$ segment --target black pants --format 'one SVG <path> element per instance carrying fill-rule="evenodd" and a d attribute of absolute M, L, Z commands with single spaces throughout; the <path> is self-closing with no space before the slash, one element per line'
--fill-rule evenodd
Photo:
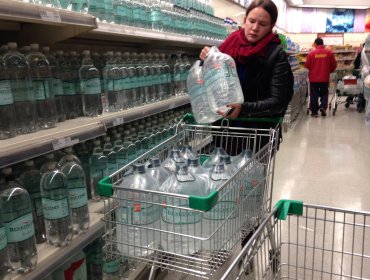
<path fill-rule="evenodd" d="M 329 83 L 326 82 L 322 83 L 317 83 L 313 82 L 315 83 L 310 83 L 310 109 L 312 114 L 314 115 L 318 114 L 318 110 L 321 108 L 325 110 L 327 109 L 328 105 L 328 95 L 329 91 L 328 89 Z M 320 99 L 320 105 L 319 102 L 319 97 Z"/>

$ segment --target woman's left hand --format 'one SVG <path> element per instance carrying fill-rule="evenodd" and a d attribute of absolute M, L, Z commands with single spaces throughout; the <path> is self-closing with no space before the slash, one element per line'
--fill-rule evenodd
<path fill-rule="evenodd" d="M 241 111 L 241 104 L 228 104 L 227 107 L 232 109 L 225 114 L 224 115 L 221 111 L 217 112 L 225 118 L 237 118 L 239 115 Z"/>

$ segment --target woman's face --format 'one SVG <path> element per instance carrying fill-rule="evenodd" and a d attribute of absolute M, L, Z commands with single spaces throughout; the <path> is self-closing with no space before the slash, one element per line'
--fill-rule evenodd
<path fill-rule="evenodd" d="M 249 13 L 245 19 L 244 25 L 244 29 L 245 35 L 247 39 L 250 43 L 255 43 L 259 41 L 265 37 L 266 35 L 270 33 L 272 29 L 271 18 L 268 12 L 262 8 L 261 7 L 257 7 L 252 10 Z"/>

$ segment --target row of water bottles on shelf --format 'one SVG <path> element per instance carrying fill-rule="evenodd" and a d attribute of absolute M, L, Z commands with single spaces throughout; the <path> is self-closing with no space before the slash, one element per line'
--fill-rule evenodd
<path fill-rule="evenodd" d="M 186 81 L 191 62 L 185 54 L 181 57 L 177 55 L 167 56 L 162 53 L 134 53 L 108 52 L 104 55 L 97 53 L 90 54 L 89 50 L 83 51 L 82 56 L 75 52 L 66 53 L 57 50 L 56 55 L 51 54 L 48 47 L 43 48 L 43 52 L 40 52 L 38 44 L 33 44 L 27 48 L 17 49 L 17 43 L 10 43 L 2 46 L 0 60 L 0 89 L 1 93 L 0 102 L 0 139 L 12 138 L 18 134 L 24 134 L 55 127 L 56 123 L 82 116 L 91 117 L 97 116 L 105 112 L 118 111 L 158 101 L 172 97 L 186 94 Z"/>
<path fill-rule="evenodd" d="M 148 162 L 141 164 L 134 164 L 122 181 L 117 183 L 116 195 L 119 206 L 115 212 L 117 250 L 126 256 L 147 257 L 156 249 L 161 248 L 166 251 L 175 254 L 190 255 L 202 251 L 210 252 L 221 249 L 230 237 L 218 235 L 211 239 L 214 230 L 222 226 L 226 218 L 234 219 L 238 216 L 237 203 L 239 196 L 236 191 L 230 191 L 210 210 L 204 213 L 192 210 L 187 210 L 187 201 L 171 194 L 197 196 L 206 196 L 215 191 L 242 168 L 248 168 L 248 173 L 241 183 L 241 200 L 248 196 L 254 196 L 254 204 L 249 206 L 252 211 L 258 211 L 262 205 L 264 174 L 264 166 L 257 161 L 252 159 L 254 153 L 250 150 L 245 150 L 238 155 L 231 157 L 222 147 L 216 147 L 204 162 L 200 161 L 201 157 L 195 152 L 189 144 L 169 150 L 168 156 L 162 162 L 158 157 L 150 158 Z M 162 198 L 154 193 L 150 194 L 141 193 L 142 190 L 169 193 Z M 195 238 L 185 238 L 179 235 L 192 236 Z M 207 238 L 202 242 L 195 237 Z M 145 228 L 155 230 L 145 230 L 140 227 L 145 225 Z M 131 188 L 137 192 L 130 192 Z M 160 207 L 161 203 L 167 207 Z M 245 166 L 249 161 L 249 167 Z"/>
<path fill-rule="evenodd" d="M 102 137 L 64 149 L 3 169 L 0 176 L 0 202 L 1 212 L 0 216 L 2 223 L 0 227 L 0 253 L 4 258 L 4 262 L 0 263 L 0 278 L 2 279 L 12 271 L 23 273 L 33 269 L 37 262 L 37 253 L 36 244 L 45 242 L 57 246 L 65 246 L 69 244 L 74 234 L 84 233 L 89 227 L 89 218 L 88 199 L 100 200 L 97 190 L 99 181 L 142 154 L 149 149 L 148 142 L 143 146 L 144 138 L 149 139 L 149 136 L 143 135 L 144 131 L 151 131 L 158 144 L 174 133 L 173 126 L 186 111 L 180 110 L 157 114 L 147 119 L 120 126 L 110 130 L 108 134 Z"/>
<path fill-rule="evenodd" d="M 60 8 L 83 13 L 88 13 L 96 17 L 98 21 L 132 26 L 160 31 L 171 32 L 183 35 L 188 35 L 211 39 L 224 39 L 227 34 L 223 18 L 214 17 L 214 7 L 213 0 L 166 0 L 104 0 L 100 1 L 96 0 L 23 0 L 23 2 L 33 3 L 53 7 Z"/>

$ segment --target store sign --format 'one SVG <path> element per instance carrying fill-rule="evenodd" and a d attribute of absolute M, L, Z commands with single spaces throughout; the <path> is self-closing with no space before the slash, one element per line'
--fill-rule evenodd
<path fill-rule="evenodd" d="M 320 33 L 319 32 L 318 37 L 323 39 L 324 43 L 324 45 L 329 46 L 343 46 L 344 44 L 344 42 L 343 33 Z"/>

